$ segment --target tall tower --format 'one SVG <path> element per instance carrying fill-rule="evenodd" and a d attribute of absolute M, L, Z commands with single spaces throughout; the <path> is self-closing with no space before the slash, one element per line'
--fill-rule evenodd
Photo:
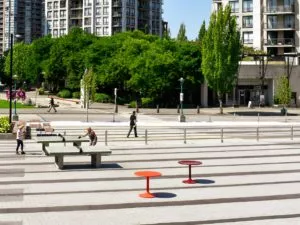
<path fill-rule="evenodd" d="M 232 10 L 232 14 L 236 16 L 241 32 L 242 43 L 247 46 L 250 46 L 256 49 L 265 51 L 272 55 L 283 55 L 287 53 L 292 53 L 299 52 L 299 0 L 213 0 L 213 10 L 217 10 L 222 6 L 229 4 Z"/>
<path fill-rule="evenodd" d="M 109 36 L 119 32 L 123 32 L 125 31 L 139 29 L 151 34 L 162 35 L 162 8 L 163 0 L 46 0 L 46 21 L 47 19 L 46 28 L 46 34 L 51 34 L 54 38 L 68 33 L 71 27 L 75 26 L 80 27 L 89 33 L 92 33 L 98 36 Z"/>

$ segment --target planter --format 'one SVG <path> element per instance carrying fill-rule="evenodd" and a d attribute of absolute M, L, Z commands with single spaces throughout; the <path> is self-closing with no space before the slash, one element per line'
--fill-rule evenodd
<path fill-rule="evenodd" d="M 12 133 L 0 133 L 0 140 L 14 140 L 16 137 L 16 135 Z"/>

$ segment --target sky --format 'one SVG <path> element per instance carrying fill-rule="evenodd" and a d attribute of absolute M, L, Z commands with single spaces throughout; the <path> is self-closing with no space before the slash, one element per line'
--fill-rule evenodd
<path fill-rule="evenodd" d="M 186 27 L 186 34 L 189 40 L 194 40 L 197 36 L 203 21 L 205 20 L 207 26 L 209 19 L 211 11 L 212 0 L 164 0 L 163 8 L 164 12 L 163 15 L 163 19 L 168 22 L 168 25 L 170 29 L 172 37 L 176 37 L 178 33 L 179 29 L 181 23 L 184 23 Z"/>

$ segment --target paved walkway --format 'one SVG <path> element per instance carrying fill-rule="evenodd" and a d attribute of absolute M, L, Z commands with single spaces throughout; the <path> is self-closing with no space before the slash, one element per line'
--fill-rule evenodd
<path fill-rule="evenodd" d="M 26 156 L 18 156 L 14 155 L 15 143 L 10 141 L 0 142 L 0 191 L 1 195 L 0 214 L 0 224 L 47 225 L 78 224 L 100 225 L 135 225 L 139 224 L 156 225 L 216 224 L 261 225 L 300 224 L 300 195 L 299 191 L 300 185 L 299 165 L 300 161 L 299 145 L 293 141 L 279 140 L 270 142 L 266 141 L 258 143 L 252 141 L 232 140 L 223 144 L 207 140 L 200 145 L 196 143 L 184 145 L 176 141 L 159 146 L 133 146 L 128 144 L 110 145 L 114 154 L 103 158 L 103 167 L 98 169 L 90 169 L 89 157 L 85 156 L 71 157 L 66 157 L 67 168 L 61 171 L 57 170 L 53 163 L 55 159 L 42 155 L 41 145 L 31 142 L 26 143 Z M 157 196 L 153 199 L 144 199 L 137 196 L 145 190 L 146 183 L 144 179 L 133 175 L 137 170 L 152 170 L 162 172 L 162 177 L 151 179 L 150 184 L 152 192 Z M 193 177 L 198 183 L 191 185 L 181 183 L 188 175 L 188 168 L 177 163 L 181 159 L 199 160 L 203 162 L 202 166 L 192 167 Z"/>

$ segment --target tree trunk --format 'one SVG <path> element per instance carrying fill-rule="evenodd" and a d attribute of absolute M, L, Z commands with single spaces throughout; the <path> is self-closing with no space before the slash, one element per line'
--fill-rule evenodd
<path fill-rule="evenodd" d="M 222 95 L 218 94 L 219 104 L 220 110 L 220 114 L 223 114 L 223 108 Z"/>

